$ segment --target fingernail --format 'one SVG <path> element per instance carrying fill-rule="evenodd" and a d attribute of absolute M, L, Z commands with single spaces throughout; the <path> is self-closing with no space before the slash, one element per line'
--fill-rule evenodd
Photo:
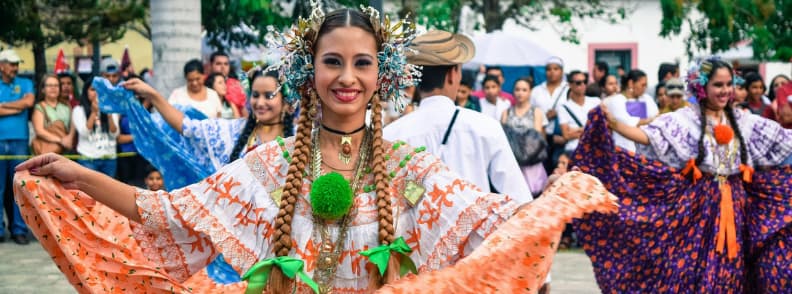
<path fill-rule="evenodd" d="M 30 171 L 32 173 L 38 173 L 39 169 L 37 168 L 31 168 Z"/>

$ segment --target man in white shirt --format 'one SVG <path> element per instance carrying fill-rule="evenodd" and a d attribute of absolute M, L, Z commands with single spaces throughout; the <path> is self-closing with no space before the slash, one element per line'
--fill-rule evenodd
<path fill-rule="evenodd" d="M 548 160 L 544 161 L 544 166 L 547 171 L 551 171 L 555 168 L 558 158 L 564 150 L 564 146 L 566 142 L 561 132 L 557 114 L 559 108 L 565 103 L 569 86 L 563 79 L 563 60 L 558 57 L 552 57 L 547 60 L 545 69 L 546 73 L 546 81 L 533 89 L 531 94 L 530 103 L 545 112 L 545 115 L 549 122 L 545 129 L 546 138 L 548 143 Z"/>
<path fill-rule="evenodd" d="M 579 71 L 572 71 L 569 75 L 568 80 L 570 87 L 568 94 L 568 100 L 565 101 L 558 112 L 559 122 L 561 126 L 563 136 L 567 141 L 564 149 L 566 154 L 571 154 L 577 148 L 580 136 L 581 136 L 587 122 L 588 112 L 601 104 L 600 98 L 585 96 L 586 88 L 586 81 L 585 74 Z"/>
<path fill-rule="evenodd" d="M 471 40 L 463 35 L 457 35 L 442 31 L 430 31 L 414 39 L 411 47 L 416 53 L 407 57 L 410 63 L 423 66 L 422 77 L 418 90 L 422 98 L 420 108 L 388 125 L 384 130 L 384 138 L 388 140 L 403 140 L 414 146 L 425 146 L 428 151 L 442 159 L 449 168 L 476 185 L 484 191 L 491 191 L 490 185 L 499 192 L 510 196 L 521 203 L 532 201 L 532 196 L 511 150 L 503 130 L 498 121 L 472 110 L 456 107 L 452 97 L 456 96 L 461 80 L 461 65 L 474 57 L 475 48 Z"/>

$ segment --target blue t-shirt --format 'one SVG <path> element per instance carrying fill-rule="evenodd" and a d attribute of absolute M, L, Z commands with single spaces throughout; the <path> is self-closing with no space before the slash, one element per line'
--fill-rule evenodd
<path fill-rule="evenodd" d="M 0 134 L 0 140 L 22 139 L 27 140 L 29 136 L 28 131 L 28 109 L 14 115 L 0 116 L 0 127 L 3 131 Z M 33 83 L 28 79 L 16 77 L 10 84 L 0 79 L 0 103 L 14 102 L 23 98 L 27 94 L 33 94 Z"/>
<path fill-rule="evenodd" d="M 120 134 L 127 135 L 131 134 L 131 131 L 128 118 L 126 115 L 122 115 L 121 114 L 119 123 L 120 127 Z M 133 140 L 133 142 L 121 144 L 119 146 L 120 152 L 137 152 L 137 150 L 135 146 Z"/>

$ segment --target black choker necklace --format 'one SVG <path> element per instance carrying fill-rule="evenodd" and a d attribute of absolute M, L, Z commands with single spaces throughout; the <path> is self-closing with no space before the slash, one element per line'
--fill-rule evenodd
<path fill-rule="evenodd" d="M 341 136 L 341 140 L 340 142 L 341 148 L 341 152 L 338 153 L 339 159 L 341 161 L 346 165 L 350 164 L 351 158 L 351 150 L 352 152 L 351 143 L 352 139 L 351 135 L 359 132 L 365 129 L 366 125 L 364 124 L 360 127 L 350 132 L 345 132 L 338 130 L 333 129 L 321 123 L 321 128 L 327 131 Z"/>
<path fill-rule="evenodd" d="M 269 122 L 271 123 L 263 122 L 258 122 L 257 121 L 256 126 L 272 126 L 282 124 L 282 121 L 279 121 L 275 122 Z"/>
<path fill-rule="evenodd" d="M 354 134 L 363 130 L 366 126 L 364 123 L 361 127 L 360 127 L 350 132 L 345 132 L 331 128 L 321 123 L 321 127 L 325 130 L 338 135 L 344 136 L 348 136 Z"/>

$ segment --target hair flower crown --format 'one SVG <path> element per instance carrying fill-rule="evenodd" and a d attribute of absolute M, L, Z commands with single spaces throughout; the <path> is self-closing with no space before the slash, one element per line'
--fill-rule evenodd
<path fill-rule="evenodd" d="M 283 33 L 279 32 L 272 27 L 268 27 L 269 35 L 267 39 L 268 49 L 281 55 L 279 63 L 270 66 L 266 70 L 276 70 L 279 74 L 280 85 L 292 89 L 285 98 L 288 103 L 293 104 L 300 100 L 300 96 L 309 91 L 314 77 L 313 49 L 325 17 L 319 1 L 310 1 L 313 8 L 311 15 L 307 19 L 300 17 L 295 25 Z M 400 20 L 392 24 L 389 17 L 385 16 L 384 23 L 380 23 L 380 13 L 372 7 L 361 7 L 361 11 L 368 16 L 376 36 L 382 43 L 377 54 L 378 64 L 378 94 L 385 99 L 390 99 L 395 105 L 397 111 L 402 111 L 407 100 L 405 88 L 416 85 L 419 80 L 421 70 L 418 66 L 407 63 L 406 53 L 409 45 L 416 35 L 415 24 L 406 20 Z"/>
<path fill-rule="evenodd" d="M 713 62 L 720 60 L 720 58 L 716 56 L 712 56 L 705 59 L 698 60 L 697 63 L 690 68 L 687 75 L 686 80 L 688 87 L 688 92 L 695 96 L 699 102 L 706 97 L 706 85 L 708 82 L 712 72 Z"/>

